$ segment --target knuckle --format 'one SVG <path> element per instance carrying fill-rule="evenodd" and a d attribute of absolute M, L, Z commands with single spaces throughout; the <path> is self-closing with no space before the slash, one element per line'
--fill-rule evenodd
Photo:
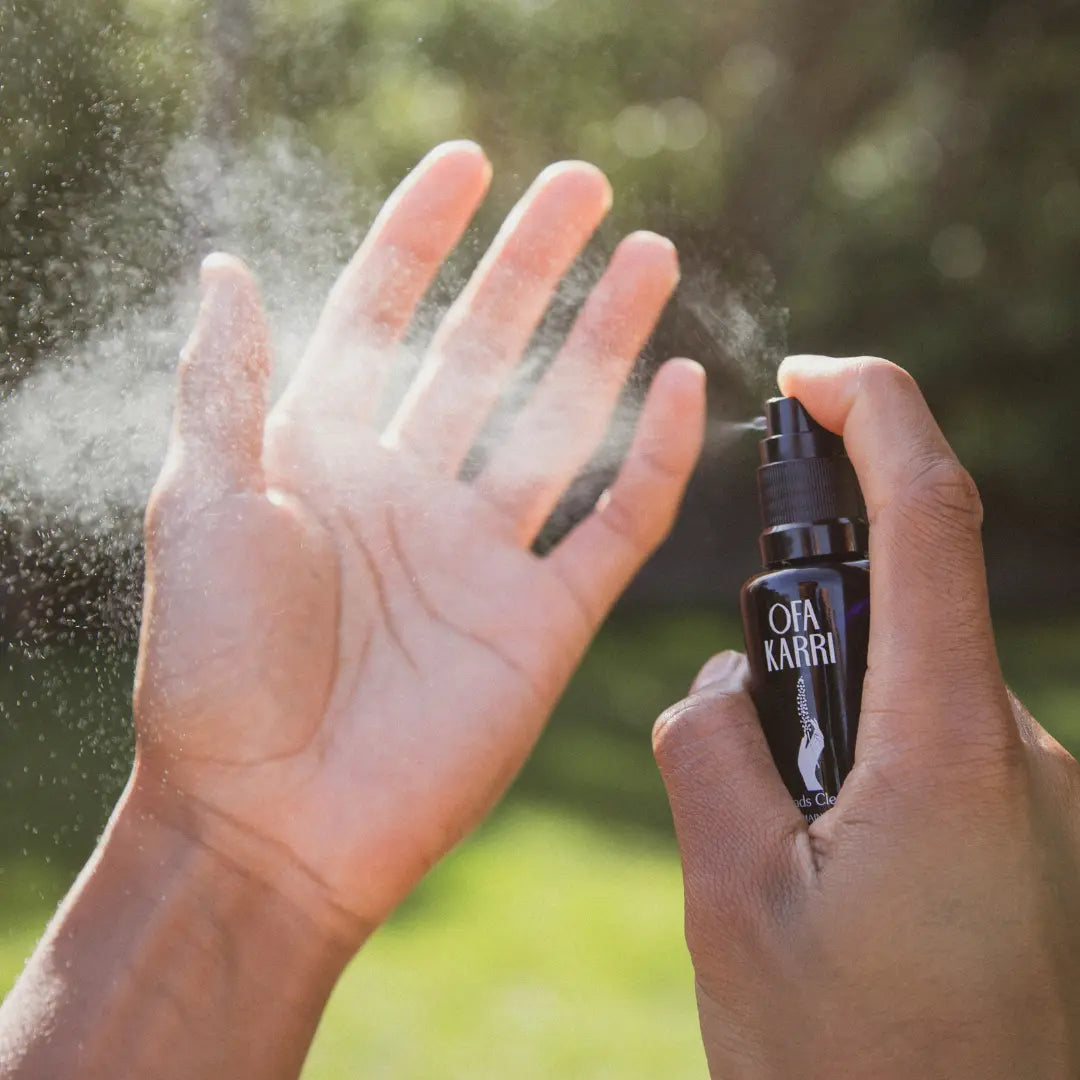
<path fill-rule="evenodd" d="M 908 484 L 900 502 L 906 516 L 921 521 L 929 521 L 935 525 L 976 532 L 981 529 L 983 518 L 983 506 L 977 487 L 970 473 L 954 458 L 947 456 L 935 456 L 920 469 Z"/>
<path fill-rule="evenodd" d="M 673 757 L 677 746 L 682 739 L 686 722 L 685 718 L 689 708 L 691 699 L 687 699 L 667 708 L 655 721 L 652 732 L 652 743 L 654 755 L 661 767 Z"/>
<path fill-rule="evenodd" d="M 325 430 L 325 426 L 312 423 L 301 407 L 291 402 L 287 408 L 275 407 L 267 418 L 264 427 L 264 464 L 266 469 L 282 477 L 298 477 L 302 472 L 310 478 L 321 474 L 321 463 L 326 457 L 318 451 L 318 432 Z"/>
<path fill-rule="evenodd" d="M 913 377 L 907 370 L 893 362 L 879 357 L 864 356 L 858 358 L 860 388 L 875 396 L 885 396 L 915 394 L 921 396 L 918 386 Z"/>
<path fill-rule="evenodd" d="M 181 478 L 174 459 L 171 455 L 150 495 L 144 515 L 144 533 L 148 541 L 160 536 L 169 523 L 177 519 L 179 512 L 179 504 L 182 499 Z"/>
<path fill-rule="evenodd" d="M 944 804 L 948 807 L 978 806 L 981 813 L 988 813 L 986 799 L 996 806 L 1011 807 L 1018 805 L 1029 783 L 1029 751 L 1008 715 L 994 716 L 994 705 L 990 701 L 980 703 L 971 711 L 978 716 L 961 731 L 952 730 L 942 736 L 948 739 L 947 751 L 935 755 L 901 747 L 892 753 L 882 753 L 865 762 L 859 777 L 859 789 L 874 793 L 878 806 L 910 807 L 913 801 L 924 806 Z"/>
<path fill-rule="evenodd" d="M 613 532 L 637 549 L 649 551 L 659 545 L 673 528 L 679 501 L 670 494 L 679 488 L 685 479 L 676 464 L 668 460 L 654 447 L 640 447 L 624 468 L 633 470 L 632 488 L 640 488 L 650 494 L 644 498 L 630 498 L 616 486 L 602 511 Z"/>
<path fill-rule="evenodd" d="M 648 550 L 660 539 L 655 534 L 655 521 L 644 509 L 617 495 L 613 495 L 602 508 L 603 519 L 611 533 L 631 548 L 637 550 Z"/>
<path fill-rule="evenodd" d="M 747 700 L 743 692 L 732 689 L 710 687 L 693 694 L 666 710 L 654 724 L 652 740 L 655 757 L 662 770 L 668 772 L 677 772 L 683 763 L 696 763 L 704 756 L 703 751 L 723 729 L 726 736 L 742 742 L 751 728 L 759 729 L 756 713 L 746 706 Z"/>
<path fill-rule="evenodd" d="M 288 442 L 295 437 L 298 428 L 302 427 L 302 420 L 295 414 L 295 408 L 285 408 L 279 407 L 274 409 L 266 419 L 264 427 L 265 439 L 268 444 L 274 445 Z"/>
<path fill-rule="evenodd" d="M 682 482 L 685 477 L 685 472 L 676 456 L 660 440 L 646 439 L 639 444 L 638 457 L 643 470 L 650 480 L 663 487 Z"/>
<path fill-rule="evenodd" d="M 202 373 L 206 360 L 206 344 L 202 334 L 197 331 L 189 339 L 180 350 L 176 370 L 179 387 L 181 394 L 188 392 L 203 378 Z"/>
<path fill-rule="evenodd" d="M 676 764 L 680 758 L 684 757 L 688 748 L 698 747 L 704 741 L 711 737 L 716 728 L 716 708 L 714 702 L 708 702 L 699 694 L 695 694 L 672 706 L 663 712 L 654 724 L 652 736 L 654 754 L 662 769 Z"/>
<path fill-rule="evenodd" d="M 178 367 L 182 371 L 188 368 L 197 357 L 202 343 L 198 327 L 196 327 L 188 337 L 181 347 L 178 354 Z"/>
<path fill-rule="evenodd" d="M 1000 801 L 1000 805 L 1010 808 L 1007 813 L 1015 813 L 1015 808 L 1024 804 L 1031 785 L 1031 764 L 1029 752 L 1016 731 L 1011 737 L 987 738 L 984 746 L 973 746 L 961 760 L 957 772 L 970 784 L 974 801 L 979 803 L 988 798 Z"/>
<path fill-rule="evenodd" d="M 148 501 L 144 517 L 144 534 L 148 540 L 158 535 L 161 531 L 164 515 L 162 508 L 162 500 L 159 493 L 156 489 Z"/>

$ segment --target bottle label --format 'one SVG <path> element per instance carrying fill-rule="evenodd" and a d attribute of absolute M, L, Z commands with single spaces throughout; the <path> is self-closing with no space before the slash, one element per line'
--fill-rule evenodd
<path fill-rule="evenodd" d="M 774 636 L 764 639 L 766 671 L 771 672 L 837 664 L 837 650 L 834 632 L 830 629 L 822 632 L 822 622 L 809 598 L 773 604 L 769 609 L 767 619 Z"/>
<path fill-rule="evenodd" d="M 805 679 L 801 674 L 797 680 L 796 695 L 796 706 L 802 731 L 802 739 L 797 752 L 797 766 L 807 792 L 811 794 L 823 791 L 823 784 L 820 772 L 820 763 L 825 744 L 825 740 L 817 719 L 808 702 Z"/>
<path fill-rule="evenodd" d="M 741 600 L 751 677 L 751 692 L 774 762 L 795 804 L 808 822 L 813 822 L 832 807 L 853 764 L 868 643 L 870 608 L 868 563 L 862 561 L 784 568 L 753 577 L 744 588 Z"/>
<path fill-rule="evenodd" d="M 822 766 L 822 758 L 826 745 L 826 741 L 807 690 L 806 679 L 800 674 L 796 684 L 796 711 L 802 737 L 795 751 L 795 762 L 805 790 L 794 797 L 795 804 L 802 812 L 808 823 L 812 822 L 836 802 L 836 795 L 826 790 Z"/>

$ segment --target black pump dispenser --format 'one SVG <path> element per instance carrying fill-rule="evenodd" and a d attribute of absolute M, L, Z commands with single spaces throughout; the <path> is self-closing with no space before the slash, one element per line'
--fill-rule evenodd
<path fill-rule="evenodd" d="M 765 403 L 766 434 L 760 443 L 761 465 L 757 473 L 760 509 L 763 528 L 760 544 L 764 565 L 777 566 L 797 560 L 827 556 L 866 555 L 868 548 L 868 535 L 862 498 L 855 472 L 845 452 L 843 440 L 818 424 L 795 398 L 775 397 Z"/>
<path fill-rule="evenodd" d="M 811 823 L 832 805 L 853 763 L 869 635 L 868 529 L 859 484 L 840 437 L 819 426 L 796 399 L 779 397 L 765 402 L 766 426 L 757 478 L 763 531 L 759 542 L 766 570 L 743 585 L 741 601 L 753 696 L 774 760 L 797 806 Z"/>

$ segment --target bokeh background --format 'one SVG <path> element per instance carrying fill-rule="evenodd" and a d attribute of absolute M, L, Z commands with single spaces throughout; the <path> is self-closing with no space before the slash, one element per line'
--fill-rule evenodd
<path fill-rule="evenodd" d="M 2 0 L 0 4 L 0 516 L 0 990 L 10 986 L 54 905 L 94 842 L 131 762 L 129 697 L 141 562 L 136 521 L 160 448 L 163 390 L 181 341 L 198 257 L 222 243 L 251 259 L 279 316 L 279 352 L 289 354 L 327 285 L 390 188 L 431 144 L 462 135 L 482 142 L 497 168 L 493 195 L 431 303 L 450 293 L 531 176 L 556 157 L 586 157 L 607 170 L 617 191 L 613 215 L 571 279 L 535 349 L 542 355 L 622 231 L 648 226 L 671 234 L 682 254 L 686 278 L 641 366 L 640 385 L 658 356 L 698 356 L 710 369 L 711 439 L 679 525 L 602 632 L 505 807 L 431 877 L 351 968 L 334 999 L 304 1076 L 640 1077 L 704 1075 L 683 940 L 679 873 L 665 801 L 649 752 L 649 725 L 712 651 L 738 644 L 737 585 L 757 568 L 753 443 L 724 425 L 753 416 L 784 350 L 884 354 L 911 368 L 984 495 L 990 578 L 1004 668 L 1016 691 L 1070 749 L 1080 748 L 1078 398 L 1080 394 L 1080 5 L 1070 0 L 989 0 L 955 5 L 922 0 L 680 0 L 204 0 Z M 588 497 L 571 500 L 550 527 L 554 541 Z M 600 467 L 581 478 L 586 497 L 604 482 Z"/>

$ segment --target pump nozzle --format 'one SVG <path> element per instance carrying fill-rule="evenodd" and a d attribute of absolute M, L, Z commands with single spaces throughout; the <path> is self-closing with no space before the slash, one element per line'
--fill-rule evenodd
<path fill-rule="evenodd" d="M 765 402 L 766 433 L 761 442 L 761 465 L 757 475 L 763 530 L 761 538 L 762 555 L 767 566 L 818 556 L 865 556 L 868 546 L 868 533 L 861 491 L 841 438 L 816 422 L 796 398 L 776 397 Z"/>

